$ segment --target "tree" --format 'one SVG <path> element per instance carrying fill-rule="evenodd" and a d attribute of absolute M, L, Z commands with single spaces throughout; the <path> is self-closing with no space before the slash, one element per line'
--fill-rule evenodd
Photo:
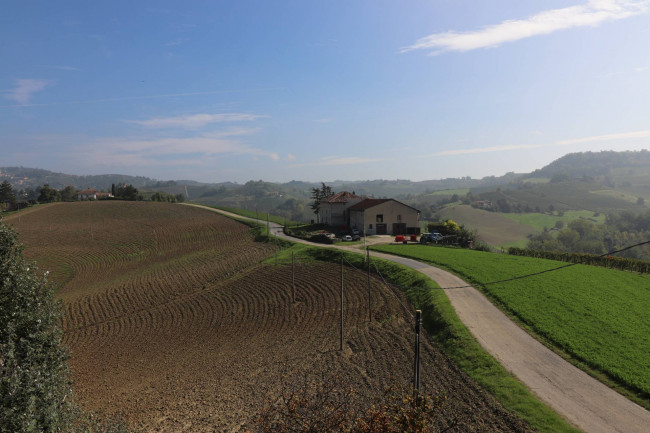
<path fill-rule="evenodd" d="M 76 189 L 73 186 L 69 185 L 60 191 L 60 196 L 62 201 L 67 202 L 69 202 L 76 201 L 77 197 Z"/>
<path fill-rule="evenodd" d="M 118 185 L 116 197 L 120 198 L 124 200 L 129 200 L 134 201 L 138 199 L 138 190 L 131 185 L 120 184 Z"/>
<path fill-rule="evenodd" d="M 320 222 L 319 207 L 320 209 L 320 201 L 324 198 L 328 197 L 334 194 L 330 186 L 328 186 L 323 182 L 321 182 L 322 188 L 312 188 L 311 198 L 313 201 L 311 205 L 312 210 L 317 216 L 318 222 Z"/>
<path fill-rule="evenodd" d="M 60 196 L 59 192 L 55 189 L 50 187 L 49 184 L 44 184 L 40 189 L 38 198 L 38 202 L 43 203 L 49 203 L 53 202 L 60 201 Z"/>
<path fill-rule="evenodd" d="M 6 180 L 0 184 L 0 204 L 14 204 L 16 200 L 12 185 Z"/>
<path fill-rule="evenodd" d="M 0 222 L 0 432 L 52 432 L 65 430 L 66 416 L 72 399 L 68 368 L 66 362 L 67 355 L 61 347 L 61 332 L 58 326 L 59 309 L 45 277 L 39 276 L 35 268 L 24 260 L 14 231 Z"/>

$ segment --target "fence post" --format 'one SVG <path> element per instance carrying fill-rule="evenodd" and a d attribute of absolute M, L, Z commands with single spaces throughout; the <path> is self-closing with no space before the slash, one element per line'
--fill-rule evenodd
<path fill-rule="evenodd" d="M 295 254 L 296 253 L 292 252 L 292 295 L 293 301 L 295 304 L 296 300 L 295 279 Z"/>
<path fill-rule="evenodd" d="M 417 399 L 419 397 L 420 387 L 420 332 L 422 319 L 421 318 L 421 310 L 416 310 L 415 325 L 415 349 L 414 372 L 414 392 Z"/>
<path fill-rule="evenodd" d="M 372 322 L 371 298 L 371 286 L 370 265 L 370 260 L 369 249 L 370 248 L 366 247 L 367 259 L 367 272 L 368 294 L 368 302 L 369 318 L 369 322 Z"/>
<path fill-rule="evenodd" d="M 340 299 L 340 351 L 344 350 L 343 349 L 343 319 L 344 321 L 343 313 L 343 309 L 344 305 L 343 300 L 343 263 L 344 257 L 342 253 L 341 256 L 341 276 Z"/>

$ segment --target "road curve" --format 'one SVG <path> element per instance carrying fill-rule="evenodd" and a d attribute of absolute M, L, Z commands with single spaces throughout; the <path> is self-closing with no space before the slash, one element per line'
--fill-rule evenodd
<path fill-rule="evenodd" d="M 650 431 L 650 412 L 627 399 L 566 361 L 540 343 L 520 328 L 496 307 L 481 293 L 451 273 L 415 260 L 371 251 L 372 256 L 392 261 L 412 268 L 430 277 L 441 287 L 465 287 L 461 289 L 450 289 L 444 290 L 460 319 L 485 350 L 498 360 L 509 372 L 530 388 L 533 393 L 571 423 L 586 432 L 592 433 L 644 433 Z M 279 237 L 292 241 L 318 246 L 322 246 L 287 236 L 283 233 L 282 226 L 271 223 L 271 232 Z M 239 215 L 204 207 L 228 216 L 243 219 Z M 359 249 L 345 246 L 337 248 L 360 253 Z"/>

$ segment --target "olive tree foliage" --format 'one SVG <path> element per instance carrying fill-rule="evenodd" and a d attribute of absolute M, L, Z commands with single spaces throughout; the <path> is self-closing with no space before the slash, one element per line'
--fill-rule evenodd
<path fill-rule="evenodd" d="M 23 259 L 14 231 L 0 221 L 0 432 L 53 432 L 65 429 L 72 398 L 66 353 L 60 345 L 61 333 L 58 325 L 59 309 L 45 277 L 39 275 L 34 267 Z"/>

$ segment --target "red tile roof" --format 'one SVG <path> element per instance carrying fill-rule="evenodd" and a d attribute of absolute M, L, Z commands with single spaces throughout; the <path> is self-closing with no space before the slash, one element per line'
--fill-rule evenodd
<path fill-rule="evenodd" d="M 363 198 L 346 191 L 341 192 L 320 200 L 321 203 L 347 203 L 351 199 L 357 198 L 359 199 Z"/>
<path fill-rule="evenodd" d="M 404 206 L 412 209 L 419 213 L 420 211 L 412 207 L 393 199 L 371 199 L 367 198 L 356 204 L 347 209 L 350 211 L 362 211 L 378 205 L 389 201 L 393 201 Z"/>
<path fill-rule="evenodd" d="M 349 208 L 350 211 L 359 211 L 367 209 L 383 203 L 391 200 L 393 199 L 371 199 L 367 198 Z"/>

